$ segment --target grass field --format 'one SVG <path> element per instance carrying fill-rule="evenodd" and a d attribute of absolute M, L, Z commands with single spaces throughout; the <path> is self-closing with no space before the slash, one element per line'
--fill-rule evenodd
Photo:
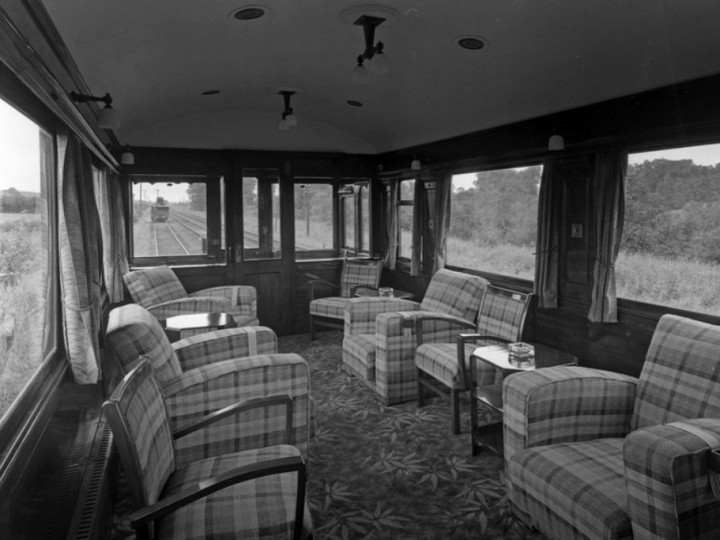
<path fill-rule="evenodd" d="M 696 261 L 672 259 L 640 254 L 621 253 L 616 264 L 617 297 L 693 311 L 720 315 L 720 266 Z M 498 245 L 490 247 L 478 246 L 455 239 L 448 239 L 448 264 L 456 266 L 534 280 L 535 246 Z"/>

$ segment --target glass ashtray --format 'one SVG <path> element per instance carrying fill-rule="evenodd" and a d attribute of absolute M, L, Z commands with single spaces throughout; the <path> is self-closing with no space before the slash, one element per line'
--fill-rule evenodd
<path fill-rule="evenodd" d="M 522 342 L 517 342 L 508 344 L 508 360 L 510 364 L 516 367 L 524 368 L 533 366 L 535 362 L 534 349 L 532 345 Z"/>

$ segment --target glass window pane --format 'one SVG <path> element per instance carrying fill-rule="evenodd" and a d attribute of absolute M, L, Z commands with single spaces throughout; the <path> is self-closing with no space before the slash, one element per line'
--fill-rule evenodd
<path fill-rule="evenodd" d="M 450 228 L 448 236 L 447 257 L 448 264 L 455 266 L 529 279 L 534 279 L 536 233 L 537 229 L 537 208 L 542 166 L 505 169 L 454 175 L 452 179 L 451 212 Z"/>
<path fill-rule="evenodd" d="M 355 234 L 355 201 L 354 196 L 346 196 L 341 199 L 342 209 L 342 215 L 344 216 L 343 237 L 343 247 L 352 250 L 356 249 Z"/>
<path fill-rule="evenodd" d="M 720 145 L 716 144 L 635 154 L 630 155 L 625 190 L 625 221 L 620 253 L 616 265 L 617 295 L 621 297 L 694 311 L 716 314 L 720 300 L 720 289 L 717 285 L 720 281 Z"/>
<path fill-rule="evenodd" d="M 415 179 L 409 179 L 400 181 L 400 197 L 398 209 L 398 225 L 400 238 L 399 239 L 398 257 L 410 259 L 412 254 L 412 233 L 414 206 L 414 201 Z"/>
<path fill-rule="evenodd" d="M 2 166 L 0 177 L 0 417 L 4 414 L 55 344 L 45 332 L 54 325 L 46 322 L 49 316 L 45 309 L 54 304 L 48 296 L 50 288 L 49 277 L 50 253 L 47 188 L 50 184 L 54 166 L 52 137 L 33 122 L 0 99 L 0 162 Z"/>
<path fill-rule="evenodd" d="M 369 189 L 369 185 L 362 185 L 359 187 L 360 193 L 360 211 L 361 215 L 360 230 L 361 237 L 360 240 L 360 249 L 362 252 L 369 253 L 370 249 L 370 220 Z"/>
<path fill-rule="evenodd" d="M 160 257 L 194 255 L 204 255 L 207 249 L 207 210 L 206 185 L 202 183 L 172 182 L 134 182 L 133 187 L 133 219 L 134 257 Z"/>
<path fill-rule="evenodd" d="M 279 175 L 276 170 L 260 170 L 258 171 L 244 171 L 243 178 L 243 215 L 244 223 L 243 227 L 244 259 L 247 260 L 273 258 L 281 258 L 280 231 L 280 204 Z"/>
<path fill-rule="evenodd" d="M 331 184 L 320 184 L 309 183 L 294 185 L 295 211 L 295 248 L 300 257 L 311 252 L 333 251 L 333 193 Z"/>

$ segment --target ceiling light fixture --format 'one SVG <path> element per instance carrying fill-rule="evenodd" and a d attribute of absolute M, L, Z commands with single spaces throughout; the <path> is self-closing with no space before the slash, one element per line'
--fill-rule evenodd
<path fill-rule="evenodd" d="M 474 51 L 483 49 L 487 46 L 487 42 L 485 39 L 478 36 L 467 35 L 465 36 L 461 36 L 457 38 L 457 42 L 460 47 L 469 50 Z"/>
<path fill-rule="evenodd" d="M 114 129 L 119 127 L 120 123 L 117 115 L 115 109 L 112 108 L 112 97 L 107 93 L 101 97 L 77 93 L 73 91 L 69 95 L 76 103 L 101 102 L 105 103 L 105 107 L 99 111 L 97 118 L 98 126 L 102 129 Z"/>
<path fill-rule="evenodd" d="M 120 161 L 122 165 L 134 165 L 135 163 L 134 154 L 130 150 L 129 145 L 126 145 L 120 157 Z"/>
<path fill-rule="evenodd" d="M 565 143 L 563 135 L 553 134 L 548 141 L 548 151 L 561 151 L 565 149 Z"/>
<path fill-rule="evenodd" d="M 422 170 L 422 164 L 420 159 L 416 156 L 414 156 L 412 161 L 411 162 L 411 170 L 418 171 Z"/>
<path fill-rule="evenodd" d="M 366 15 L 362 15 L 353 23 L 363 27 L 365 46 L 365 50 L 357 58 L 357 63 L 354 69 L 353 76 L 354 81 L 360 83 L 367 82 L 367 74 L 364 62 L 369 61 L 369 69 L 377 73 L 385 73 L 389 71 L 387 62 L 387 58 L 384 53 L 384 46 L 381 41 L 375 42 L 375 28 L 387 19 L 381 17 Z"/>
<path fill-rule="evenodd" d="M 294 115 L 292 107 L 290 105 L 291 96 L 295 94 L 295 91 L 286 90 L 282 90 L 277 93 L 283 96 L 284 102 L 284 109 L 282 113 L 282 118 L 277 128 L 284 131 L 289 130 L 289 128 L 297 125 L 297 117 Z"/>

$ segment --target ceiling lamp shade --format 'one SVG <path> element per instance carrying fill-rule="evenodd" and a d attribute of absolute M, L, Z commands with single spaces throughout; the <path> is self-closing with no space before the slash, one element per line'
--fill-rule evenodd
<path fill-rule="evenodd" d="M 565 149 L 565 144 L 563 136 L 557 134 L 553 134 L 548 141 L 548 151 L 561 151 Z"/>
<path fill-rule="evenodd" d="M 134 165 L 135 163 L 134 154 L 130 150 L 129 145 L 126 145 L 121 155 L 120 160 L 121 165 Z"/>
<path fill-rule="evenodd" d="M 99 111 L 98 117 L 98 126 L 103 129 L 116 129 L 120 127 L 120 123 L 119 118 L 115 109 L 108 105 Z"/>
<path fill-rule="evenodd" d="M 416 156 L 411 162 L 411 170 L 418 171 L 422 170 L 422 165 L 420 160 Z"/>
<path fill-rule="evenodd" d="M 79 103 L 96 102 L 103 102 L 106 106 L 99 111 L 97 118 L 98 126 L 102 129 L 116 129 L 121 125 L 117 113 L 112 106 L 112 97 L 107 93 L 101 97 L 71 92 L 70 96 L 74 101 Z"/>

